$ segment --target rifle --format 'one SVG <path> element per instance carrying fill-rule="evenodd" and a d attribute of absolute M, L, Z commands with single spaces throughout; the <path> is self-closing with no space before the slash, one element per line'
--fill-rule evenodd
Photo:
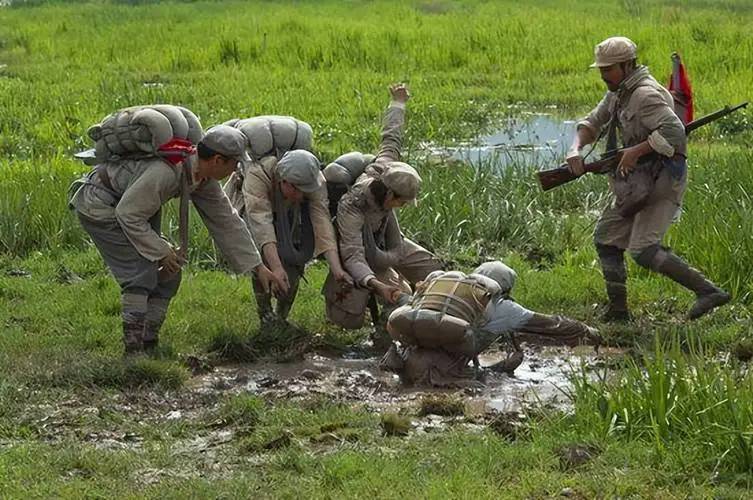
<path fill-rule="evenodd" d="M 579 177 L 571 172 L 566 162 L 555 168 L 537 172 L 537 176 L 543 191 L 547 191 L 554 188 L 567 183 Z M 607 173 L 615 168 L 619 163 L 623 149 L 616 149 L 605 152 L 598 160 L 584 164 L 585 172 L 600 174 Z M 732 107 L 728 106 L 700 118 L 689 123 L 685 126 L 685 133 L 688 135 L 695 130 L 705 125 L 728 115 L 747 106 L 747 101 Z"/>

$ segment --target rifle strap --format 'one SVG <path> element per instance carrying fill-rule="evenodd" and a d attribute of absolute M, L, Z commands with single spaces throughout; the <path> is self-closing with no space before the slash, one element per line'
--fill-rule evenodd
<path fill-rule="evenodd" d="M 606 144 L 606 151 L 613 151 L 618 149 L 617 141 L 617 129 L 619 124 L 618 119 L 619 112 L 621 108 L 620 104 L 622 97 L 619 93 L 615 100 L 610 119 L 606 128 L 607 143 Z M 630 96 L 629 94 L 625 99 L 629 100 Z"/>

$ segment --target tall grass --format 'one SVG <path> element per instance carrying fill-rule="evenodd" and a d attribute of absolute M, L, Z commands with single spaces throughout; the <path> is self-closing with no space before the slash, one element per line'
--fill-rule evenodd
<path fill-rule="evenodd" d="M 704 461 L 713 468 L 722 468 L 742 472 L 753 472 L 753 376 L 746 367 L 732 360 L 709 359 L 698 342 L 693 342 L 690 353 L 683 352 L 675 336 L 673 340 L 662 342 L 656 339 L 654 349 L 638 359 L 626 361 L 622 370 L 613 375 L 604 373 L 595 379 L 584 371 L 574 376 L 573 396 L 575 408 L 572 424 L 600 439 L 613 439 L 629 441 L 644 441 L 661 453 L 679 443 L 695 443 L 703 449 Z"/>
<path fill-rule="evenodd" d="M 506 250 L 514 250 L 543 265 L 564 260 L 565 255 L 591 246 L 592 230 L 600 211 L 608 202 L 605 179 L 594 175 L 548 193 L 540 192 L 531 167 L 511 167 L 497 173 L 490 165 L 481 164 L 474 169 L 461 165 L 421 168 L 426 187 L 417 208 L 404 209 L 401 214 L 402 224 L 419 239 L 450 253 L 475 257 L 498 254 Z M 753 220 L 750 216 L 753 173 L 749 166 L 753 160 L 750 151 L 738 148 L 691 147 L 690 182 L 681 218 L 670 230 L 664 242 L 727 287 L 741 300 L 750 301 L 752 292 L 753 266 L 746 256 L 753 255 Z"/>
<path fill-rule="evenodd" d="M 591 247 L 592 230 L 599 213 L 608 201 L 605 179 L 594 175 L 548 193 L 540 192 L 531 167 L 511 167 L 500 171 L 489 163 L 472 166 L 463 164 L 433 165 L 418 159 L 414 162 L 424 178 L 424 185 L 418 206 L 401 209 L 401 224 L 407 234 L 449 258 L 473 261 L 514 251 L 527 257 L 538 266 L 545 267 L 566 260 L 568 255 Z M 753 264 L 747 256 L 753 255 L 753 220 L 749 215 L 752 206 L 753 172 L 749 166 L 753 161 L 751 152 L 739 149 L 693 148 L 689 188 L 682 217 L 671 229 L 665 242 L 694 264 L 729 288 L 741 300 L 747 302 L 753 297 Z M 37 249 L 48 250 L 69 247 L 80 248 L 88 241 L 66 204 L 67 185 L 88 168 L 59 154 L 41 166 L 21 161 L 8 162 L 0 174 L 0 250 L 13 254 L 24 254 Z M 218 257 L 200 217 L 194 211 L 191 218 L 191 259 L 212 266 Z M 177 239 L 177 215 L 175 203 L 166 206 L 163 218 L 163 233 Z"/>
<path fill-rule="evenodd" d="M 119 106 L 155 101 L 169 101 L 187 105 L 199 113 L 207 125 L 240 115 L 289 112 L 312 122 L 322 145 L 366 147 L 374 144 L 374 123 L 384 99 L 384 86 L 394 79 L 409 79 L 417 97 L 414 102 L 416 138 L 442 140 L 467 135 L 467 123 L 477 123 L 479 102 L 500 105 L 521 101 L 538 106 L 552 103 L 582 112 L 595 103 L 603 89 L 597 75 L 586 71 L 595 42 L 613 33 L 629 33 L 639 44 L 642 58 L 662 80 L 670 69 L 669 52 L 680 49 L 692 73 L 701 112 L 746 96 L 753 66 L 753 41 L 746 35 L 753 13 L 742 8 L 732 17 L 724 10 L 700 3 L 691 11 L 675 17 L 675 2 L 627 2 L 641 6 L 641 17 L 624 17 L 625 2 L 444 2 L 440 11 L 412 2 L 329 2 L 324 16 L 320 2 L 271 3 L 229 2 L 163 3 L 124 5 L 102 2 L 69 4 L 62 2 L 31 8 L 0 10 L 0 63 L 9 65 L 0 78 L 0 135 L 6 156 L 44 156 L 52 150 L 76 148 L 74 137 L 83 137 L 86 127 Z M 560 32 L 553 44 L 551 18 L 556 18 L 579 28 Z M 159 80 L 164 87 L 143 86 Z"/>
<path fill-rule="evenodd" d="M 269 113 L 292 114 L 313 124 L 317 147 L 324 161 L 348 150 L 374 151 L 378 145 L 380 116 L 386 101 L 386 83 L 407 79 L 415 96 L 410 105 L 406 158 L 418 166 L 427 182 L 418 209 L 404 209 L 401 216 L 406 232 L 445 254 L 474 258 L 513 249 L 543 265 L 590 246 L 591 227 L 605 199 L 604 181 L 592 177 L 548 194 L 538 191 L 530 166 L 516 166 L 495 175 L 490 166 L 434 166 L 419 159 L 418 142 L 446 143 L 476 135 L 519 100 L 525 108 L 554 104 L 572 118 L 587 111 L 600 97 L 604 88 L 597 75 L 586 71 L 595 42 L 614 33 L 630 34 L 638 43 L 641 57 L 660 79 L 669 71 L 669 52 L 680 49 L 691 72 L 700 114 L 746 97 L 753 74 L 753 40 L 746 35 L 753 13 L 746 3 L 732 0 L 712 5 L 699 0 L 686 12 L 675 1 L 538 2 L 329 2 L 262 3 L 224 2 L 159 3 L 153 2 L 33 2 L 0 11 L 0 66 L 0 138 L 0 251 L 16 254 L 84 244 L 83 234 L 64 206 L 67 184 L 85 169 L 67 158 L 71 152 L 87 147 L 86 128 L 117 107 L 146 102 L 173 102 L 193 108 L 206 126 L 234 117 Z M 701 130 L 691 150 L 692 174 L 684 218 L 670 233 L 667 242 L 747 302 L 751 296 L 753 228 L 749 217 L 753 184 L 748 146 L 753 138 L 750 111 Z M 211 263 L 217 257 L 197 216 L 193 218 L 192 258 Z M 580 29 L 560 32 L 552 43 L 552 18 Z M 164 232 L 175 235 L 174 208 L 168 208 Z M 731 153 L 717 144 L 721 139 L 740 146 Z"/>

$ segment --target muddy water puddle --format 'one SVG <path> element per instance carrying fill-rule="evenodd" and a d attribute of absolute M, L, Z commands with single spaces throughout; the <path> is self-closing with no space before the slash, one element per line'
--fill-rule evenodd
<path fill-rule="evenodd" d="M 233 392 L 245 392 L 271 399 L 303 400 L 319 396 L 343 402 L 365 405 L 369 410 L 377 412 L 416 408 L 425 395 L 441 393 L 462 396 L 466 402 L 466 413 L 479 414 L 491 411 L 509 412 L 518 411 L 527 404 L 540 402 L 564 408 L 569 404 L 565 393 L 570 386 L 568 375 L 572 370 L 602 362 L 605 357 L 618 356 L 619 352 L 601 352 L 597 356 L 589 346 L 573 350 L 563 347 L 526 347 L 526 359 L 513 376 L 488 371 L 481 385 L 460 389 L 434 389 L 403 387 L 397 375 L 378 369 L 379 358 L 351 359 L 308 353 L 303 361 L 285 364 L 261 363 L 217 367 L 213 372 L 194 378 L 191 384 L 193 390 L 200 393 Z M 480 356 L 481 366 L 488 366 L 504 358 L 505 352 L 496 351 Z"/>
<path fill-rule="evenodd" d="M 575 131 L 575 121 L 562 119 L 551 113 L 539 112 L 521 112 L 504 120 L 490 133 L 477 136 L 474 140 L 453 145 L 422 144 L 423 149 L 430 161 L 441 163 L 449 161 L 460 161 L 474 165 L 488 164 L 496 168 L 503 168 L 509 165 L 534 166 L 541 168 L 550 168 L 562 162 Z"/>
<path fill-rule="evenodd" d="M 403 435 L 419 435 L 457 429 L 477 432 L 490 427 L 499 432 L 495 426 L 501 419 L 503 432 L 513 432 L 524 419 L 523 410 L 534 402 L 567 411 L 570 402 L 565 394 L 570 387 L 568 375 L 573 369 L 608 366 L 623 352 L 604 348 L 598 355 L 590 348 L 541 347 L 524 344 L 526 358 L 513 377 L 499 373 L 487 373 L 482 385 L 460 389 L 432 389 L 404 387 L 397 376 L 378 368 L 379 357 L 353 358 L 310 352 L 301 361 L 285 364 L 269 362 L 215 366 L 210 372 L 194 376 L 182 390 L 169 392 L 145 390 L 104 392 L 92 399 L 84 394 L 59 401 L 28 406 L 19 418 L 42 441 L 53 444 L 74 440 L 98 449 L 118 451 L 146 452 L 159 445 L 184 464 L 179 471 L 150 469 L 139 472 L 140 481 L 157 482 L 176 473 L 203 477 L 222 478 L 242 465 L 262 463 L 269 458 L 265 450 L 277 449 L 271 445 L 290 433 L 289 440 L 324 453 L 335 449 L 349 437 L 321 429 L 321 435 L 296 434 L 295 429 L 271 436 L 258 453 L 238 454 L 236 448 L 245 431 L 224 419 L 221 410 L 229 395 L 254 394 L 270 402 L 300 402 L 302 406 L 318 398 L 361 408 L 382 416 L 383 433 L 385 415 L 396 413 L 408 421 Z M 452 404 L 452 412 L 427 410 L 427 401 L 440 402 L 445 396 Z M 506 353 L 493 350 L 480 358 L 482 367 L 502 360 Z M 0 450 L 22 444 L 24 439 L 0 440 Z M 155 441 L 155 431 L 166 437 L 165 443 Z"/>

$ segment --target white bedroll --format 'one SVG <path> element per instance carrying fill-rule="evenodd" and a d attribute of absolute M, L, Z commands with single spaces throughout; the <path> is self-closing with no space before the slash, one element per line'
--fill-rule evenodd
<path fill-rule="evenodd" d="M 87 134 L 95 143 L 94 149 L 79 153 L 75 156 L 89 164 L 94 164 L 126 158 L 135 158 L 159 155 L 159 148 L 174 139 L 188 140 L 195 145 L 202 139 L 203 132 L 200 122 L 194 113 L 183 107 L 163 104 L 159 105 L 136 106 L 123 109 L 109 115 L 99 123 L 89 128 Z"/>
<path fill-rule="evenodd" d="M 237 129 L 244 133 L 248 141 L 249 156 L 257 160 L 270 155 L 275 156 L 280 159 L 285 152 L 301 149 L 313 152 L 313 132 L 311 126 L 307 123 L 290 116 L 265 115 L 244 119 L 234 119 L 223 123 Z"/>

